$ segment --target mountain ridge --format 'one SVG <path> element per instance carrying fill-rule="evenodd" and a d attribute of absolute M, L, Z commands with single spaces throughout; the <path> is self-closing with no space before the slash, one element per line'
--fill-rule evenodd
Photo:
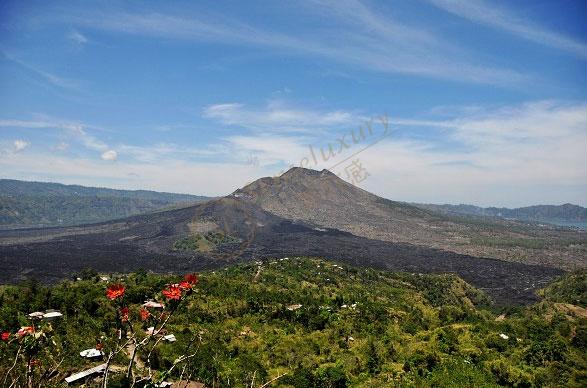
<path fill-rule="evenodd" d="M 18 228 L 64 226 L 99 222 L 162 209 L 167 207 L 207 200 L 207 197 L 145 190 L 119 190 L 100 187 L 91 187 L 48 182 L 33 182 L 8 179 L 0 179 L 0 228 Z"/>
<path fill-rule="evenodd" d="M 481 207 L 473 205 L 463 204 L 456 205 L 448 204 L 425 204 L 413 203 L 414 206 L 443 213 L 454 214 L 462 214 L 515 219 L 529 221 L 546 221 L 550 220 L 573 221 L 579 221 L 583 222 L 587 221 L 587 208 L 578 205 L 567 203 L 560 205 L 534 205 L 516 208 L 496 207 Z"/>

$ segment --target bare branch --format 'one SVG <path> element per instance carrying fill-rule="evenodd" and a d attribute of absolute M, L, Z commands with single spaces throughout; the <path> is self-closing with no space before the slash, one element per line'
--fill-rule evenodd
<path fill-rule="evenodd" d="M 275 381 L 279 379 L 288 374 L 287 372 L 286 372 L 270 380 L 259 387 L 260 388 L 264 388 L 270 385 L 271 384 Z"/>

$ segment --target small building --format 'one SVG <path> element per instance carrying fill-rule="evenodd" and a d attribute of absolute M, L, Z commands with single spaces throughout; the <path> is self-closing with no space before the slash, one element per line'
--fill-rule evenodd
<path fill-rule="evenodd" d="M 176 340 L 176 338 L 174 334 L 168 334 L 163 337 L 163 339 L 169 342 L 175 342 Z"/>
<path fill-rule="evenodd" d="M 302 304 L 293 304 L 288 306 L 287 305 L 287 309 L 290 311 L 294 311 L 302 307 Z"/>
<path fill-rule="evenodd" d="M 43 319 L 48 320 L 53 320 L 59 318 L 60 318 L 64 315 L 58 311 L 54 310 L 46 310 L 46 311 L 43 315 Z"/>
<path fill-rule="evenodd" d="M 28 315 L 29 319 L 42 319 L 45 313 L 38 311 L 37 312 L 33 312 L 29 314 Z"/>
<path fill-rule="evenodd" d="M 158 302 L 152 301 L 146 301 L 142 306 L 146 308 L 159 308 L 163 309 L 164 308 L 164 304 Z"/>
<path fill-rule="evenodd" d="M 104 356 L 104 352 L 101 350 L 100 350 L 93 348 L 89 348 L 91 349 L 87 349 L 79 353 L 81 357 L 92 359 L 93 358 L 100 358 Z"/>
<path fill-rule="evenodd" d="M 86 370 L 72 375 L 64 379 L 69 384 L 95 376 L 104 373 L 107 364 L 105 363 Z"/>
<path fill-rule="evenodd" d="M 159 334 L 159 330 L 155 330 L 155 327 L 151 326 L 152 327 L 148 327 L 145 332 L 147 335 L 151 336 Z"/>
<path fill-rule="evenodd" d="M 38 311 L 28 314 L 29 319 L 40 319 L 51 320 L 62 317 L 64 315 L 57 310 L 49 309 L 44 312 Z"/>

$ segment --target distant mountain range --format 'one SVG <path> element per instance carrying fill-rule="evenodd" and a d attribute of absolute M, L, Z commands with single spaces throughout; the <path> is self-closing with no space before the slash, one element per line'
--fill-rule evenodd
<path fill-rule="evenodd" d="M 413 204 L 416 206 L 425 209 L 445 214 L 458 214 L 488 217 L 496 217 L 508 219 L 513 219 L 525 221 L 548 222 L 557 223 L 561 221 L 570 222 L 587 222 L 587 208 L 572 204 L 554 205 L 539 205 L 517 208 L 504 208 L 490 207 L 486 208 L 470 205 L 461 204 L 457 205 L 444 204 L 440 205 L 434 204 Z"/>
<path fill-rule="evenodd" d="M 181 204 L 188 205 L 208 199 L 208 197 L 140 190 L 134 191 L 80 186 L 55 183 L 33 182 L 5 179 L 0 179 L 0 228 L 13 228 L 51 226 L 63 226 L 99 222 L 157 210 Z"/>

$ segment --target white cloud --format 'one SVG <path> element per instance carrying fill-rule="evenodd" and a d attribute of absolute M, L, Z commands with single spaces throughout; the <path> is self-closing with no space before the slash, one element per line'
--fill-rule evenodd
<path fill-rule="evenodd" d="M 168 143 L 169 144 L 162 143 L 153 145 L 141 146 L 123 144 L 116 147 L 120 152 L 133 158 L 137 161 L 150 163 L 155 162 L 172 159 L 176 160 L 180 159 L 184 160 L 208 158 L 218 156 L 222 156 L 226 157 L 230 155 L 230 151 L 222 144 L 209 144 L 200 148 L 185 146 L 180 146 L 176 144 Z"/>
<path fill-rule="evenodd" d="M 232 45 L 243 45 L 273 49 L 280 55 L 307 55 L 326 59 L 379 72 L 408 74 L 467 82 L 494 84 L 509 87 L 526 81 L 529 77 L 516 71 L 473 62 L 467 53 L 442 39 L 438 31 L 426 30 L 421 26 L 413 27 L 392 17 L 382 9 L 373 10 L 358 1 L 318 2 L 297 6 L 295 12 L 290 12 L 292 18 L 298 18 L 304 22 L 305 30 L 295 35 L 275 30 L 268 30 L 229 19 L 224 15 L 213 15 L 201 13 L 191 17 L 187 11 L 182 15 L 177 15 L 149 12 L 131 14 L 113 10 L 107 13 L 79 13 L 73 16 L 60 16 L 68 22 L 90 28 L 126 34 L 197 41 L 209 41 Z M 328 18 L 332 25 L 332 29 L 313 25 L 307 20 Z"/>
<path fill-rule="evenodd" d="M 5 119 L 0 121 L 0 127 L 9 128 L 54 128 L 62 126 L 60 124 L 44 121 L 35 121 L 17 120 Z"/>
<path fill-rule="evenodd" d="M 236 125 L 250 129 L 254 129 L 268 131 L 279 131 L 304 132 L 317 129 L 339 126 L 355 125 L 362 117 L 350 112 L 340 111 L 322 111 L 289 107 L 282 102 L 272 101 L 267 106 L 262 109 L 252 109 L 240 103 L 229 103 L 210 105 L 204 109 L 204 117 L 215 119 L 226 125 Z"/>
<path fill-rule="evenodd" d="M 334 172 L 341 172 L 353 159 L 358 159 L 371 175 L 361 186 L 385 197 L 405 201 L 464 203 L 491 205 L 521 206 L 530 204 L 571 202 L 586 205 L 587 191 L 587 154 L 587 102 L 539 101 L 498 108 L 442 108 L 439 120 L 432 113 L 423 118 L 390 118 L 391 126 L 396 131 L 379 143 L 341 164 Z M 173 144 L 135 145 L 109 145 L 91 137 L 80 127 L 72 124 L 66 126 L 67 133 L 78 134 L 67 142 L 76 141 L 118 162 L 104 164 L 98 158 L 80 157 L 75 151 L 67 154 L 15 152 L 13 143 L 4 143 L 5 154 L 0 159 L 0 170 L 12 172 L 14 178 L 50 179 L 71 183 L 198 193 L 212 195 L 223 195 L 259 177 L 275 175 L 287 165 L 299 165 L 301 160 L 311 154 L 308 145 L 313 145 L 315 153 L 330 142 L 336 147 L 338 138 L 330 132 L 305 132 L 253 131 L 250 135 L 229 136 L 197 148 Z M 218 109 L 216 120 L 231 120 L 241 117 L 247 125 L 268 126 L 272 123 L 283 124 L 278 114 L 267 119 L 264 114 L 272 110 L 268 108 L 250 110 L 241 105 Z M 375 135 L 332 160 L 307 165 L 315 169 L 329 168 L 376 139 Z M 324 112 L 280 106 L 285 111 L 312 113 L 298 116 L 301 123 L 312 124 L 308 118 Z M 429 131 L 425 137 L 410 136 L 410 130 Z M 249 157 L 258 158 L 259 164 L 246 163 Z M 118 153 L 126 155 L 123 159 L 114 158 Z M 350 127 L 361 125 L 360 121 Z"/>
<path fill-rule="evenodd" d="M 107 144 L 93 136 L 89 134 L 84 130 L 82 125 L 74 125 L 69 128 L 71 132 L 77 136 L 81 141 L 83 145 L 89 149 L 96 151 L 107 151 L 109 148 Z"/>
<path fill-rule="evenodd" d="M 0 119 L 0 128 L 17 128 L 40 129 L 55 129 L 64 132 L 72 142 L 75 140 L 84 147 L 90 150 L 104 153 L 111 148 L 108 144 L 89 133 L 85 128 L 90 128 L 93 132 L 100 131 L 104 131 L 100 128 L 86 125 L 75 121 L 61 120 L 55 119 L 41 114 L 37 120 L 26 120 Z M 53 147 L 54 150 L 63 151 L 68 148 L 71 144 L 67 144 L 60 142 L 57 146 Z"/>
<path fill-rule="evenodd" d="M 88 43 L 88 39 L 82 34 L 78 31 L 74 30 L 67 35 L 68 39 L 80 46 L 82 46 Z"/>
<path fill-rule="evenodd" d="M 29 146 L 30 146 L 30 142 L 23 140 L 18 139 L 20 140 L 14 140 L 14 148 L 15 152 L 19 152 L 25 149 Z"/>
<path fill-rule="evenodd" d="M 462 145 L 458 147 L 435 148 L 435 142 L 431 140 L 399 140 L 392 137 L 358 156 L 372 176 L 365 183 L 365 188 L 391 198 L 409 201 L 464 203 L 474 203 L 491 206 L 497 205 L 518 206 L 542 203 L 556 203 L 571 202 L 586 205 L 587 191 L 587 171 L 584 167 L 587 162 L 587 104 L 546 101 L 478 112 L 453 119 L 434 122 L 430 120 L 407 120 L 401 125 L 438 127 L 447 139 Z"/>
<path fill-rule="evenodd" d="M 93 159 L 60 156 L 53 154 L 37 154 L 19 153 L 0 158 L 0 171 L 11 171 L 11 177 L 17 179 L 40 180 L 49 180 L 72 184 L 79 184 L 91 186 L 102 186 L 123 189 L 146 189 L 170 192 L 190 193 L 214 196 L 225 195 L 246 184 L 262 176 L 273 174 L 273 170 L 266 170 L 242 163 L 188 163 L 183 161 L 171 160 L 154 163 L 140 163 L 125 161 L 105 164 Z"/>
<path fill-rule="evenodd" d="M 503 8 L 499 8 L 495 3 L 488 4 L 481 0 L 428 0 L 433 4 L 449 12 L 477 23 L 486 25 L 512 34 L 524 39 L 572 53 L 583 58 L 587 58 L 587 44 L 564 35 L 526 21 L 522 18 Z"/>
<path fill-rule="evenodd" d="M 308 144 L 312 143 L 307 138 L 296 136 L 284 136 L 268 134 L 260 134 L 262 135 L 239 136 L 233 136 L 226 139 L 229 143 L 231 147 L 233 155 L 244 161 L 250 156 L 258 158 L 260 166 L 265 166 L 277 164 L 283 164 L 288 165 L 293 164 L 298 165 L 301 159 L 308 156 L 309 152 Z"/>
<path fill-rule="evenodd" d="M 117 159 L 118 157 L 118 153 L 114 150 L 107 150 L 101 154 L 101 158 L 104 160 L 109 161 L 113 161 Z"/>

